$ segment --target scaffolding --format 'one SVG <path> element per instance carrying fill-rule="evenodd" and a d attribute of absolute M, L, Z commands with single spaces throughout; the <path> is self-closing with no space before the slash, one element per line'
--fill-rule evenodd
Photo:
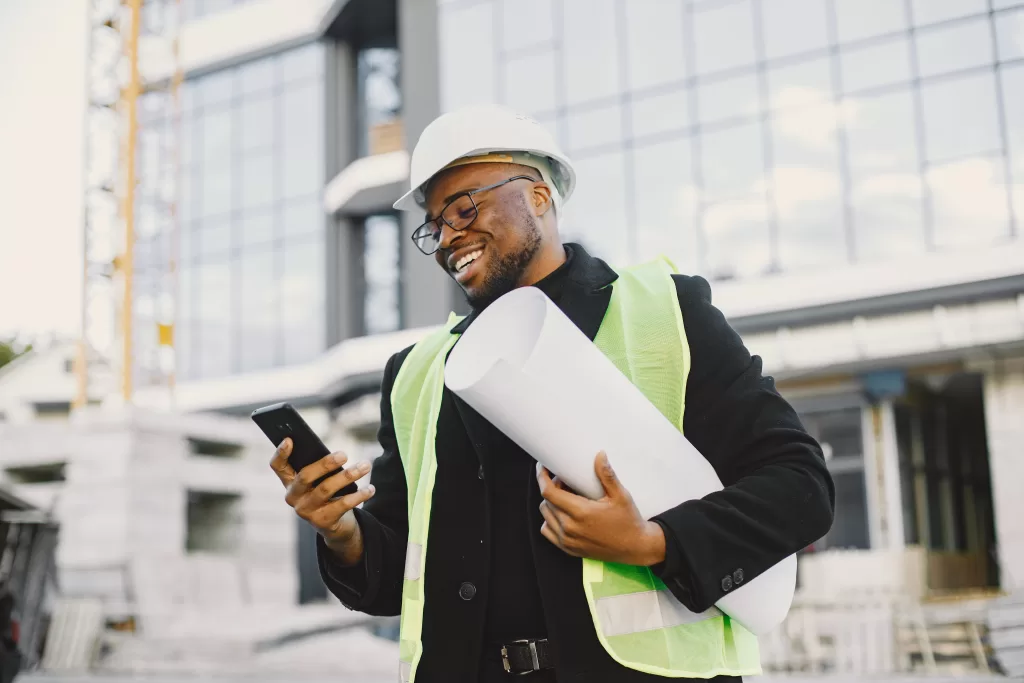
<path fill-rule="evenodd" d="M 90 0 L 86 87 L 87 102 L 83 216 L 83 278 L 81 336 L 76 364 L 77 384 L 75 407 L 80 408 L 109 395 L 129 404 L 137 387 L 164 387 L 169 400 L 174 389 L 174 325 L 177 284 L 177 195 L 181 117 L 180 89 L 183 78 L 179 57 L 180 0 Z"/>

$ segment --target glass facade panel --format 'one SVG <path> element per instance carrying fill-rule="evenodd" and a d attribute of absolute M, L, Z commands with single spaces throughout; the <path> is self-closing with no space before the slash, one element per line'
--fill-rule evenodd
<path fill-rule="evenodd" d="M 760 107 L 757 79 L 753 73 L 699 85 L 697 92 L 698 111 L 700 123 L 707 124 L 725 120 L 740 119 L 747 119 L 757 114 Z"/>
<path fill-rule="evenodd" d="M 502 49 L 507 52 L 512 52 L 527 49 L 535 46 L 550 44 L 554 38 L 554 25 L 553 21 L 555 9 L 553 0 L 498 0 L 501 6 L 501 31 Z"/>
<path fill-rule="evenodd" d="M 801 53 L 825 49 L 828 45 L 827 16 L 827 3 L 820 0 L 762 0 L 761 7 L 765 56 L 769 60 Z"/>
<path fill-rule="evenodd" d="M 998 53 L 1001 61 L 1024 59 L 1024 6 L 1014 11 L 996 14 L 994 19 L 997 37 Z"/>
<path fill-rule="evenodd" d="M 573 105 L 616 95 L 622 89 L 619 54 L 620 46 L 615 0 L 563 0 L 564 16 L 562 23 L 564 33 L 563 55 L 566 81 L 565 94 L 568 105 Z"/>
<path fill-rule="evenodd" d="M 617 263 L 667 251 L 685 268 L 713 277 L 746 277 L 908 257 L 1006 238 L 1014 216 L 1009 206 L 1024 207 L 1024 75 L 1024 2 L 1013 0 L 965 0 L 618 0 L 541 2 L 518 17 L 507 0 L 442 3 L 442 25 L 466 37 L 456 57 L 442 59 L 442 109 L 450 110 L 471 100 L 503 101 L 543 121 L 581 167 L 577 194 L 567 206 L 562 228 Z M 467 87 L 466 69 L 479 73 Z"/>
<path fill-rule="evenodd" d="M 324 169 L 323 47 L 314 44 L 193 79 L 186 87 L 198 95 L 183 121 L 182 132 L 191 138 L 190 162 L 183 169 L 179 198 L 182 223 L 180 234 L 182 292 L 193 296 L 188 312 L 182 313 L 178 324 L 188 326 L 188 340 L 178 344 L 177 364 L 182 379 L 197 379 L 266 368 L 310 358 L 323 350 L 325 341 L 324 262 L 323 246 L 326 220 L 319 202 Z M 284 301 L 291 305 L 290 315 L 303 318 L 304 332 L 297 341 L 285 338 Z M 304 270 L 297 264 L 303 259 L 310 259 Z"/>
<path fill-rule="evenodd" d="M 689 91 L 685 89 L 679 89 L 671 92 L 639 98 L 635 96 L 631 101 L 631 112 L 632 132 L 633 138 L 641 138 L 648 135 L 652 135 L 683 130 L 689 123 Z"/>
<path fill-rule="evenodd" d="M 914 23 L 918 26 L 987 12 L 987 0 L 911 0 Z"/>
<path fill-rule="evenodd" d="M 840 60 L 841 68 L 842 88 L 845 93 L 855 93 L 877 87 L 906 83 L 911 81 L 910 42 L 904 34 L 893 39 L 880 43 L 875 43 L 862 47 L 842 49 Z"/>
<path fill-rule="evenodd" d="M 1008 142 L 1012 172 L 1011 185 L 1013 203 L 1018 234 L 1024 229 L 1024 63 L 1015 66 L 1003 68 L 1001 72 L 1002 88 L 1006 109 L 1006 118 L 1008 129 Z"/>
<path fill-rule="evenodd" d="M 986 72 L 975 75 L 923 84 L 922 91 L 927 159 L 931 162 L 959 159 L 970 155 L 987 154 L 998 151 L 1000 144 L 994 73 Z"/>
<path fill-rule="evenodd" d="M 906 30 L 908 25 L 904 2 L 889 0 L 834 0 L 836 9 L 838 36 L 840 43 L 847 43 Z"/>
<path fill-rule="evenodd" d="M 750 0 L 743 0 L 723 6 L 697 10 L 693 13 L 694 29 L 695 71 L 700 75 L 754 64 L 756 58 L 755 54 L 754 25 Z"/>
<path fill-rule="evenodd" d="M 554 50 L 545 49 L 541 52 L 510 59 L 504 63 L 504 104 L 518 111 L 526 112 L 529 116 L 556 110 L 558 103 L 556 80 L 557 69 Z"/>
<path fill-rule="evenodd" d="M 567 235 L 580 242 L 592 253 L 612 264 L 630 263 L 629 224 L 623 189 L 626 182 L 623 151 L 614 151 L 596 156 L 580 158 L 575 162 L 577 173 L 577 188 L 572 201 L 566 204 L 564 215 Z"/>
<path fill-rule="evenodd" d="M 628 78 L 630 88 L 634 91 L 680 81 L 686 77 L 686 65 L 684 25 L 684 4 L 676 0 L 635 0 L 630 3 L 626 18 Z"/>
<path fill-rule="evenodd" d="M 621 142 L 623 135 L 622 108 L 618 103 L 609 107 L 604 107 L 582 111 L 568 116 L 568 147 L 575 153 L 592 148 Z"/>
<path fill-rule="evenodd" d="M 847 113 L 847 134 L 850 176 L 850 194 L 856 258 L 861 261 L 895 257 L 923 250 L 925 233 L 922 210 L 922 181 L 919 173 L 918 150 L 915 133 L 913 100 L 910 92 L 898 92 L 885 95 L 850 99 L 845 102 L 843 111 Z"/>
<path fill-rule="evenodd" d="M 637 260 L 645 261 L 662 254 L 668 255 L 683 272 L 694 272 L 698 265 L 699 244 L 695 228 L 698 192 L 693 182 L 692 146 L 688 137 L 634 147 L 632 160 L 634 180 L 633 191 L 635 199 Z"/>
<path fill-rule="evenodd" d="M 364 316 L 363 326 L 366 334 L 388 333 L 401 328 L 401 224 L 394 214 L 368 217 L 364 224 L 364 247 L 363 264 L 366 286 L 363 308 Z"/>
<path fill-rule="evenodd" d="M 441 94 L 445 109 L 453 109 L 476 103 L 498 101 L 497 82 L 497 52 L 495 44 L 495 21 L 493 4 L 491 2 L 466 6 L 439 6 L 438 25 L 444 27 L 439 43 L 439 61 L 442 73 Z"/>
<path fill-rule="evenodd" d="M 919 30 L 916 35 L 919 70 L 922 77 L 937 75 L 983 65 L 992 61 L 991 29 L 987 16 L 982 16 L 948 25 L 944 25 Z"/>

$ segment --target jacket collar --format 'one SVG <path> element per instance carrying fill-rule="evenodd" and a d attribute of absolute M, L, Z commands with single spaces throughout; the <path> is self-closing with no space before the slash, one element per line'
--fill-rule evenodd
<path fill-rule="evenodd" d="M 591 255 L 580 245 L 576 243 L 565 243 L 565 248 L 570 254 L 570 261 L 566 275 L 568 288 L 578 288 L 582 294 L 591 294 L 603 289 L 611 284 L 618 278 L 618 274 L 602 260 Z M 468 316 L 451 328 L 451 334 L 462 334 L 476 318 L 479 314 L 480 310 L 473 310 Z"/>

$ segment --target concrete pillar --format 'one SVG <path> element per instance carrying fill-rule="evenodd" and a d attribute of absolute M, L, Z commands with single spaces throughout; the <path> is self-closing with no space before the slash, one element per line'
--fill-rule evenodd
<path fill-rule="evenodd" d="M 865 407 L 863 414 L 862 429 L 864 447 L 865 483 L 868 512 L 869 537 L 872 549 L 900 550 L 905 546 L 905 540 L 898 452 L 893 404 L 889 398 Z"/>
<path fill-rule="evenodd" d="M 984 368 L 984 398 L 997 547 L 1000 565 L 1001 584 L 1004 589 L 1011 590 L 1024 582 L 1024 504 L 1020 495 L 1021 484 L 1024 480 L 1024 357 L 988 362 Z"/>

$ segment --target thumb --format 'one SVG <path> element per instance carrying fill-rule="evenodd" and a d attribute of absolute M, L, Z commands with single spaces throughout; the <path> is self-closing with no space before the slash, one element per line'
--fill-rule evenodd
<path fill-rule="evenodd" d="M 624 495 L 625 491 L 611 465 L 605 452 L 601 450 L 595 460 L 595 471 L 605 490 L 606 496 L 612 498 Z"/>

